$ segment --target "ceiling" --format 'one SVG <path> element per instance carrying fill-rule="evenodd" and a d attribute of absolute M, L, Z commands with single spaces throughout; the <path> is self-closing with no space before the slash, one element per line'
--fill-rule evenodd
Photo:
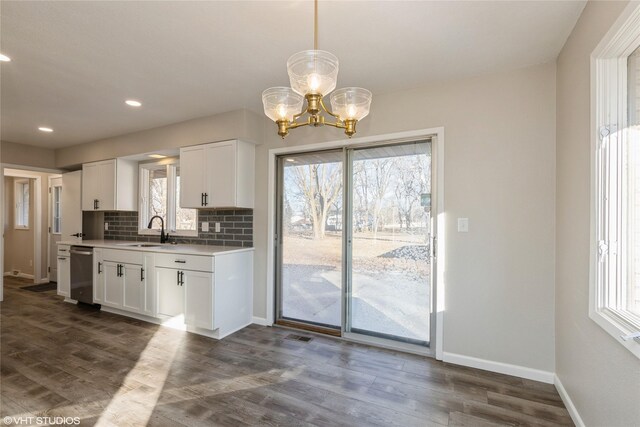
<path fill-rule="evenodd" d="M 12 58 L 12 62 L 1 62 L 1 140 L 53 148 L 77 144 L 242 108 L 261 112 L 261 92 L 271 86 L 287 86 L 286 59 L 293 53 L 313 47 L 313 1 L 110 2 L 47 2 L 1 1 L 0 6 L 0 52 Z M 555 59 L 583 9 L 584 1 L 522 2 L 427 2 L 403 1 L 319 2 L 319 49 L 329 50 L 340 58 L 339 86 L 363 86 L 376 94 L 422 86 L 438 81 L 527 66 Z M 124 105 L 125 98 L 142 100 L 143 107 L 136 109 Z M 37 131 L 38 126 L 51 126 L 55 132 L 47 134 Z"/>

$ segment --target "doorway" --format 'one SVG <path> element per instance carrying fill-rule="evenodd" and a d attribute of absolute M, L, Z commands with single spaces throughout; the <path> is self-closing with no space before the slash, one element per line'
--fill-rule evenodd
<path fill-rule="evenodd" d="M 49 281 L 53 282 L 57 282 L 57 264 L 55 255 L 57 252 L 57 245 L 61 240 L 62 206 L 62 176 L 56 176 L 54 177 L 49 177 L 49 210 L 48 208 L 49 222 L 48 230 L 49 236 L 48 242 L 49 246 L 48 256 L 49 262 L 48 273 Z"/>
<path fill-rule="evenodd" d="M 422 140 L 349 147 L 296 154 L 289 153 L 277 156 L 276 177 L 276 236 L 275 261 L 276 323 L 393 347 L 429 349 L 434 336 L 435 308 L 433 269 L 435 228 L 432 198 L 433 175 L 431 138 Z"/>

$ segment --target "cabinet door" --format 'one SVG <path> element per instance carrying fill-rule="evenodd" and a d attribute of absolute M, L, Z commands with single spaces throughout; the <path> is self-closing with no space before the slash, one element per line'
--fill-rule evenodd
<path fill-rule="evenodd" d="M 105 279 L 104 262 L 102 256 L 102 249 L 94 249 L 94 266 L 93 271 L 94 273 L 93 290 L 94 291 L 93 298 L 94 303 L 102 304 L 104 300 L 104 291 Z"/>
<path fill-rule="evenodd" d="M 181 149 L 180 156 L 180 206 L 183 208 L 199 208 L 203 207 L 203 199 L 202 195 L 206 192 L 205 188 L 205 149 L 202 147 L 190 147 Z"/>
<path fill-rule="evenodd" d="M 184 314 L 184 287 L 180 285 L 178 278 L 179 269 L 155 268 L 156 287 L 158 294 L 158 304 L 157 311 L 158 315 L 174 317 Z"/>
<path fill-rule="evenodd" d="M 207 207 L 213 208 L 218 207 L 236 207 L 236 142 L 229 142 L 227 143 L 218 143 L 207 146 L 205 155 L 207 167 L 206 174 L 206 179 Z"/>
<path fill-rule="evenodd" d="M 143 312 L 145 283 L 141 265 L 127 264 L 123 264 L 122 271 L 124 275 L 122 278 L 123 284 L 123 309 L 140 313 Z"/>
<path fill-rule="evenodd" d="M 83 165 L 82 174 L 82 211 L 92 211 L 96 209 L 95 201 L 98 197 L 99 179 L 99 169 L 96 163 Z"/>
<path fill-rule="evenodd" d="M 213 275 L 208 273 L 189 271 L 184 271 L 185 307 L 185 323 L 190 326 L 208 329 L 213 329 Z"/>
<path fill-rule="evenodd" d="M 62 296 L 69 297 L 70 295 L 70 257 L 58 257 L 57 264 L 57 293 Z"/>
<path fill-rule="evenodd" d="M 123 298 L 123 282 L 122 277 L 118 276 L 119 264 L 111 261 L 104 261 L 104 271 L 105 279 L 104 286 L 105 290 L 104 295 L 104 304 L 110 306 L 117 308 L 122 308 Z"/>
<path fill-rule="evenodd" d="M 148 253 L 144 258 L 144 263 L 142 273 L 141 271 L 144 282 L 143 293 L 143 314 L 154 317 L 156 316 L 156 293 L 155 278 L 153 273 L 154 269 L 154 256 Z"/>
<path fill-rule="evenodd" d="M 98 174 L 99 180 L 97 190 L 98 210 L 106 210 L 108 211 L 116 209 L 115 203 L 116 197 L 116 164 L 115 160 L 110 160 L 108 161 L 98 163 Z M 137 186 L 138 182 L 131 184 Z"/>

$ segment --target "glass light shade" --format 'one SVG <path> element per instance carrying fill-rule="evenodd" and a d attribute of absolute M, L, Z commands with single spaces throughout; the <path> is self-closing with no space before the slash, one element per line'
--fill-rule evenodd
<path fill-rule="evenodd" d="M 326 95 L 335 89 L 337 80 L 338 68 L 338 58 L 329 52 L 317 50 L 307 50 L 295 54 L 290 57 L 287 62 L 287 68 L 292 89 L 300 95 L 315 94 Z"/>
<path fill-rule="evenodd" d="M 369 114 L 372 97 L 372 93 L 366 89 L 356 87 L 340 88 L 333 92 L 330 97 L 330 101 L 333 113 L 338 115 L 343 120 L 350 119 L 361 120 Z"/>
<path fill-rule="evenodd" d="M 274 87 L 268 89 L 263 92 L 262 97 L 265 114 L 273 121 L 284 120 L 293 121 L 293 116 L 301 112 L 304 100 L 304 97 L 294 92 L 291 88 L 285 87 Z"/>

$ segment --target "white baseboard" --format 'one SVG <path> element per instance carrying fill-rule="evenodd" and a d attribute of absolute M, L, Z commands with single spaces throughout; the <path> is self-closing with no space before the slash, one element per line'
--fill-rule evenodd
<path fill-rule="evenodd" d="M 11 272 L 6 272 L 2 275 L 6 276 L 22 278 L 29 279 L 33 279 L 34 277 L 32 274 L 20 273 L 17 275 L 15 275 Z"/>
<path fill-rule="evenodd" d="M 252 319 L 252 324 L 256 324 L 262 326 L 271 326 L 271 323 L 267 322 L 266 318 L 256 317 L 254 316 Z"/>
<path fill-rule="evenodd" d="M 551 372 L 515 365 L 498 362 L 467 356 L 444 352 L 443 357 L 444 362 L 466 366 L 489 371 L 518 377 L 542 382 L 550 384 L 554 384 L 555 373 Z"/>
<path fill-rule="evenodd" d="M 585 427 L 585 424 L 579 414 L 575 406 L 563 385 L 558 376 L 554 374 L 554 384 L 574 423 L 578 427 Z"/>

